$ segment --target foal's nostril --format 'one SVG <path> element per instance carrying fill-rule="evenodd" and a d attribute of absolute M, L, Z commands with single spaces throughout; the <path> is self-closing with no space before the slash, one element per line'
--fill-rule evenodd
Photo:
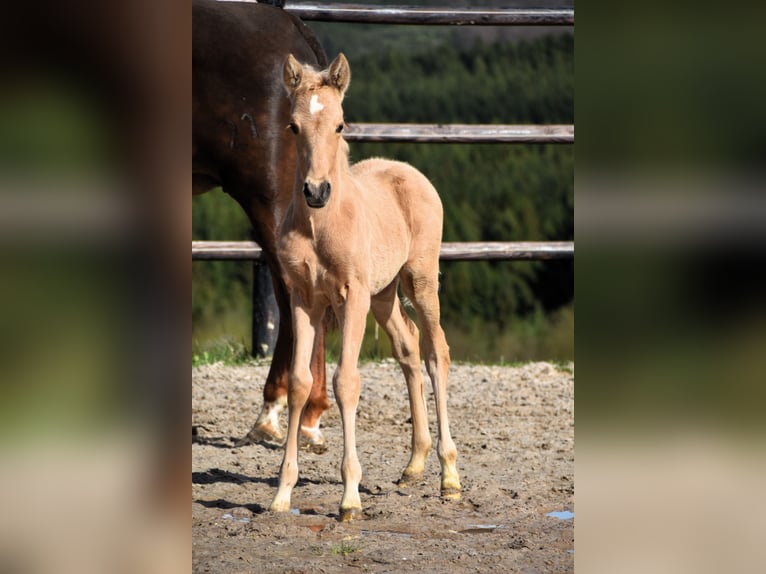
<path fill-rule="evenodd" d="M 331 185 L 329 181 L 324 181 L 320 186 L 320 197 L 324 198 L 325 197 L 330 194 L 331 189 Z"/>
<path fill-rule="evenodd" d="M 303 190 L 304 196 L 308 198 L 309 197 L 311 196 L 311 192 L 310 187 L 308 182 L 304 182 Z"/>

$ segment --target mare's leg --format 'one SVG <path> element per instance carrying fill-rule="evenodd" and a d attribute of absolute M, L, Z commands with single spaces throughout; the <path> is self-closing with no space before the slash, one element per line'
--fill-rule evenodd
<path fill-rule="evenodd" d="M 261 411 L 251 430 L 237 445 L 264 442 L 281 444 L 285 437 L 279 422 L 280 415 L 287 406 L 287 395 L 289 371 L 292 358 L 293 336 L 293 331 L 289 299 L 284 285 L 278 281 L 274 281 L 274 290 L 279 309 L 279 329 L 269 371 L 263 391 L 263 403 Z"/>
<path fill-rule="evenodd" d="M 285 436 L 279 424 L 280 414 L 287 406 L 288 381 L 293 349 L 293 330 L 289 298 L 285 285 L 281 280 L 273 279 L 275 297 L 279 308 L 280 320 L 277 339 L 269 371 L 263 393 L 263 405 L 260 413 L 252 428 L 246 436 L 237 442 L 237 446 L 262 442 L 282 444 Z M 322 414 L 330 406 L 326 390 L 325 353 L 324 324 L 319 331 L 311 360 L 311 370 L 314 382 L 304 417 L 304 424 L 311 432 L 301 432 L 301 442 L 315 452 L 325 452 L 324 440 L 319 431 L 319 420 Z"/>
<path fill-rule="evenodd" d="M 411 456 L 399 482 L 402 487 L 415 482 L 422 476 L 432 443 L 429 430 L 425 403 L 423 378 L 421 370 L 419 348 L 419 332 L 417 326 L 407 315 L 397 296 L 397 287 L 398 281 L 394 281 L 389 287 L 373 298 L 371 305 L 375 318 L 389 336 L 393 354 L 402 369 L 407 384 L 412 422 L 412 431 Z"/>
<path fill-rule="evenodd" d="M 280 470 L 278 490 L 269 509 L 279 512 L 289 511 L 290 507 L 291 492 L 297 481 L 298 475 L 298 446 L 301 417 L 312 387 L 312 377 L 310 363 L 317 331 L 320 327 L 323 309 L 311 309 L 303 303 L 299 294 L 295 292 L 292 307 L 293 324 L 295 335 L 295 348 L 288 386 L 288 429 L 283 460 Z"/>
<path fill-rule="evenodd" d="M 358 360 L 365 328 L 366 317 L 370 307 L 370 297 L 369 292 L 355 285 L 346 288 L 344 300 L 334 309 L 340 321 L 341 335 L 341 350 L 337 369 L 333 378 L 333 388 L 340 412 L 342 422 L 344 445 L 341 471 L 344 487 L 344 491 L 340 506 L 340 521 L 347 521 L 357 518 L 361 515 L 361 503 L 358 488 L 362 475 L 361 468 L 356 450 L 355 421 L 360 392 L 360 375 L 358 369 Z"/>
<path fill-rule="evenodd" d="M 438 296 L 438 258 L 431 264 L 405 268 L 402 278 L 403 289 L 415 306 L 423 333 L 423 352 L 428 373 L 431 379 L 436 403 L 436 409 L 439 431 L 437 451 L 441 466 L 441 493 L 444 498 L 459 499 L 461 487 L 456 465 L 457 451 L 450 433 L 447 409 L 447 378 L 450 361 L 449 350 L 444 333 L 440 325 L 440 306 Z"/>

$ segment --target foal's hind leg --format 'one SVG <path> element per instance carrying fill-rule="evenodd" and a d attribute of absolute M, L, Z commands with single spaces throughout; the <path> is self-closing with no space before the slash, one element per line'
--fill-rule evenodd
<path fill-rule="evenodd" d="M 415 306 L 423 333 L 423 352 L 428 373 L 431 379 L 436 403 L 436 409 L 439 432 L 437 451 L 441 466 L 441 491 L 444 498 L 459 499 L 461 487 L 456 465 L 457 451 L 450 433 L 447 409 L 447 378 L 450 361 L 449 350 L 444 333 L 440 325 L 440 308 L 438 296 L 438 261 L 433 265 L 428 265 L 423 273 L 414 268 L 405 269 L 402 278 L 403 289 Z"/>
<path fill-rule="evenodd" d="M 397 296 L 396 290 L 398 281 L 394 281 L 390 286 L 374 298 L 371 306 L 375 318 L 389 336 L 393 355 L 399 363 L 407 383 L 412 423 L 412 431 L 411 456 L 399 483 L 402 487 L 416 482 L 422 475 L 432 443 L 429 431 L 425 404 L 423 378 L 420 365 L 419 342 L 419 333 L 416 325 L 407 315 Z"/>

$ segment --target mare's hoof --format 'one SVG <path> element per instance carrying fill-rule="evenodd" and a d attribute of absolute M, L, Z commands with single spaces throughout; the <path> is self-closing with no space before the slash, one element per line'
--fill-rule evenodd
<path fill-rule="evenodd" d="M 326 445 L 325 440 L 321 432 L 318 428 L 315 430 L 307 430 L 304 426 L 301 430 L 299 437 L 299 445 L 301 449 L 317 454 L 323 454 L 329 449 Z"/>
<path fill-rule="evenodd" d="M 235 443 L 235 447 L 239 447 L 252 444 L 261 444 L 272 447 L 278 447 L 283 445 L 285 436 L 283 432 L 278 428 L 274 428 L 271 424 L 266 423 L 252 428 L 246 436 L 240 439 Z"/>
<path fill-rule="evenodd" d="M 362 514 L 362 508 L 346 508 L 348 509 L 341 508 L 339 517 L 341 522 L 347 522 L 361 518 Z"/>
<path fill-rule="evenodd" d="M 461 489 L 448 488 L 450 489 L 441 489 L 441 498 L 445 500 L 452 500 L 457 501 L 461 499 Z"/>
<path fill-rule="evenodd" d="M 311 452 L 315 454 L 324 454 L 328 449 L 324 442 L 320 443 L 313 443 L 304 439 L 305 438 L 301 437 L 300 444 L 301 449 L 307 451 Z"/>

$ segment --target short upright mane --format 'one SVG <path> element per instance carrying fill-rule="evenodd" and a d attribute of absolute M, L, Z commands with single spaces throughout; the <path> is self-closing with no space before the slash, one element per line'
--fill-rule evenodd
<path fill-rule="evenodd" d="M 283 71 L 283 78 L 286 89 L 291 97 L 300 92 L 316 90 L 328 86 L 336 88 L 341 96 L 341 101 L 350 81 L 350 70 L 345 56 L 341 53 L 328 68 L 318 71 L 310 65 L 302 65 L 290 54 L 286 60 Z"/>
<path fill-rule="evenodd" d="M 303 76 L 299 85 L 295 90 L 295 95 L 313 91 L 327 86 L 331 86 L 331 81 L 329 72 L 327 69 L 319 71 L 309 65 L 303 65 Z"/>

